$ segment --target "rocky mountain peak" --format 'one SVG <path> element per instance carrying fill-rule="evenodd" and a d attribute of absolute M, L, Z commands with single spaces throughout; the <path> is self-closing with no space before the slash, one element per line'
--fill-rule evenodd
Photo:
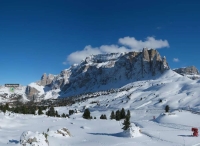
<path fill-rule="evenodd" d="M 40 81 L 39 80 L 39 85 L 44 86 L 48 86 L 54 89 L 61 89 L 62 96 L 68 96 L 80 94 L 82 93 L 93 92 L 101 90 L 106 90 L 112 88 L 118 88 L 124 85 L 134 81 L 152 78 L 154 76 L 162 74 L 164 71 L 169 69 L 169 67 L 166 58 L 162 58 L 157 50 L 151 49 L 149 50 L 145 48 L 140 52 L 115 53 L 93 55 L 89 56 L 79 64 L 73 65 L 68 69 L 64 70 L 57 76 L 43 74 Z"/>
<path fill-rule="evenodd" d="M 183 76 L 186 76 L 190 78 L 191 79 L 195 80 L 196 79 L 200 79 L 200 74 L 198 70 L 195 66 L 187 66 L 189 67 L 180 68 L 172 70 L 179 74 Z"/>
<path fill-rule="evenodd" d="M 194 66 L 190 66 L 182 68 L 174 69 L 174 71 L 180 74 L 195 75 L 193 74 L 199 75 L 199 73 L 198 69 Z"/>

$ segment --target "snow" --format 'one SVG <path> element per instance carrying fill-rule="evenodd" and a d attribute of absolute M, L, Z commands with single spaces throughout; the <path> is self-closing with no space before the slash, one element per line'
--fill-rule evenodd
<path fill-rule="evenodd" d="M 99 116 L 104 113 L 106 113 L 108 118 L 108 112 L 99 110 L 91 112 L 92 116 L 96 115 L 97 119 L 88 120 L 82 119 L 82 113 L 75 114 L 69 118 L 60 118 L 48 117 L 44 115 L 34 115 L 25 115 L 9 113 L 4 114 L 0 113 L 1 124 L 0 143 L 1 146 L 7 145 L 8 146 L 14 145 L 18 146 L 23 143 L 30 139 L 36 138 L 38 146 L 44 145 L 43 146 L 47 145 L 45 137 L 42 133 L 48 134 L 47 139 L 50 145 L 67 145 L 82 146 L 106 145 L 111 146 L 118 145 L 133 146 L 131 145 L 144 146 L 161 146 L 159 145 L 168 146 L 175 146 L 188 145 L 192 146 L 200 143 L 200 137 L 195 137 L 191 136 L 192 133 L 191 128 L 194 127 L 200 128 L 198 122 L 200 119 L 200 115 L 191 113 L 191 112 L 182 110 L 182 112 L 177 111 L 173 112 L 175 114 L 162 114 L 158 115 L 157 111 L 153 112 L 145 112 L 141 114 L 141 111 L 135 110 L 131 110 L 132 115 L 131 119 L 132 127 L 125 131 L 122 130 L 123 124 L 122 126 L 123 120 L 119 121 L 113 120 L 103 120 L 99 119 Z M 61 109 L 67 113 L 67 107 L 58 107 Z M 152 115 L 156 115 L 158 116 L 154 121 L 150 116 Z M 68 129 L 69 134 L 62 129 Z M 58 131 L 65 133 L 64 135 L 59 133 Z M 141 118 L 137 115 L 142 115 Z"/>
<path fill-rule="evenodd" d="M 123 131 L 122 135 L 125 137 L 129 137 L 129 138 L 142 136 L 141 131 L 140 133 L 140 128 L 134 125 L 134 127 L 132 123 L 132 125 L 133 126 L 127 129 L 128 130 Z"/>
<path fill-rule="evenodd" d="M 39 94 L 40 96 L 45 93 L 44 90 L 44 86 L 41 86 L 34 82 L 32 84 L 31 82 L 28 86 L 32 87 L 39 91 Z"/>
<path fill-rule="evenodd" d="M 169 70 L 160 76 L 158 75 L 153 78 L 145 80 L 130 83 L 120 88 L 114 92 L 107 95 L 102 95 L 84 100 L 86 101 L 77 102 L 71 106 L 57 107 L 55 108 L 61 116 L 62 113 L 68 114 L 70 110 L 78 110 L 79 112 L 72 115 L 68 118 L 47 117 L 46 115 L 26 115 L 10 113 L 0 113 L 0 146 L 6 146 L 13 145 L 20 146 L 20 137 L 23 132 L 30 131 L 30 135 L 36 135 L 36 137 L 43 132 L 48 134 L 47 139 L 50 146 L 62 145 L 87 146 L 101 145 L 106 146 L 121 146 L 119 145 L 130 146 L 134 145 L 141 146 L 184 146 L 196 146 L 200 145 L 200 137 L 193 137 L 191 129 L 193 127 L 200 128 L 199 122 L 200 120 L 200 82 L 196 80 L 192 80 L 176 73 L 171 70 Z M 122 131 L 123 123 L 123 119 L 119 121 L 109 119 L 111 111 L 116 111 L 122 108 L 126 110 L 130 110 L 131 114 L 131 118 L 130 120 L 132 127 L 126 131 Z M 84 106 L 90 109 L 92 117 L 96 117 L 96 119 L 87 120 L 82 118 L 83 110 Z M 165 113 L 164 109 L 167 104 L 170 108 L 170 113 Z M 104 113 L 108 119 L 103 121 L 99 118 Z M 98 106 L 96 103 L 90 104 L 94 101 L 99 101 Z M 52 93 L 49 92 L 46 96 L 50 97 Z M 69 134 L 64 130 L 64 128 L 68 130 Z M 120 89 L 128 89 L 126 90 L 120 91 Z M 25 140 L 30 136 L 29 136 L 23 139 Z M 37 87 L 35 84 L 32 85 Z"/>
<path fill-rule="evenodd" d="M 48 144 L 44 135 L 38 132 L 26 131 L 24 132 L 23 132 L 20 138 L 20 144 L 24 146 L 37 146 L 35 145 L 40 146 L 48 146 Z"/>

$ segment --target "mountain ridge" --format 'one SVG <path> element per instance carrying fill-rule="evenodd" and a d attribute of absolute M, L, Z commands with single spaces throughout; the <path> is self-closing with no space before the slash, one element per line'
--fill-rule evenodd
<path fill-rule="evenodd" d="M 187 66 L 189 67 L 185 67 L 174 69 L 172 70 L 179 74 L 183 76 L 186 76 L 191 79 L 194 80 L 200 79 L 200 74 L 198 70 L 195 66 Z"/>
<path fill-rule="evenodd" d="M 92 55 L 87 57 L 79 64 L 72 65 L 69 69 L 64 69 L 61 73 L 57 75 L 53 75 L 49 74 L 50 75 L 43 74 L 40 81 L 36 82 L 37 85 L 47 87 L 52 90 L 60 89 L 60 97 L 65 97 L 84 93 L 91 92 L 95 92 L 99 90 L 105 90 L 113 88 L 118 88 L 128 83 L 139 80 L 151 78 L 152 77 L 161 74 L 166 70 L 170 69 L 165 56 L 162 58 L 158 51 L 153 49 L 148 50 L 144 48 L 141 52 L 114 53 L 106 54 Z M 32 87 L 29 85 L 26 87 L 30 89 L 26 93 L 29 98 L 32 97 L 35 91 L 31 92 Z"/>

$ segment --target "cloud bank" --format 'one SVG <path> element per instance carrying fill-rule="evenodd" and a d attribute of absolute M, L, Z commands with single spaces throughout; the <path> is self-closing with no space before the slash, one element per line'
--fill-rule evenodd
<path fill-rule="evenodd" d="M 167 40 L 161 40 L 163 39 L 157 40 L 153 37 L 147 37 L 146 40 L 142 41 L 143 40 L 137 40 L 133 37 L 131 37 L 127 36 L 129 37 L 119 38 L 118 43 L 118 45 L 112 44 L 114 45 L 103 45 L 99 47 L 93 47 L 90 45 L 85 46 L 85 47 L 83 50 L 74 52 L 67 56 L 66 61 L 63 62 L 64 65 L 68 64 L 81 63 L 79 62 L 87 57 L 87 56 L 100 54 L 111 53 L 115 53 L 119 52 L 119 53 L 123 52 L 140 51 L 144 48 L 149 48 L 158 49 L 162 48 L 169 47 L 169 44 Z"/>

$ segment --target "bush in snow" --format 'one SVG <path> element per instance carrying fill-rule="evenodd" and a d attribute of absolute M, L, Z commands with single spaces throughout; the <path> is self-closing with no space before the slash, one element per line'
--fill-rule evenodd
<path fill-rule="evenodd" d="M 85 109 L 84 113 L 83 114 L 83 118 L 88 119 L 90 119 L 91 118 L 89 109 Z"/>
<path fill-rule="evenodd" d="M 74 114 L 74 110 L 69 110 L 69 115 L 70 115 Z"/>
<path fill-rule="evenodd" d="M 71 135 L 70 131 L 66 128 L 64 127 L 65 128 L 56 129 L 52 129 L 48 130 L 47 134 L 49 135 L 47 136 L 54 137 L 70 137 Z"/>
<path fill-rule="evenodd" d="M 26 131 L 27 132 L 23 132 L 20 138 L 20 142 L 21 146 L 37 146 L 35 145 L 40 146 L 49 146 L 49 142 L 48 142 L 47 138 L 45 138 L 44 134 L 42 134 L 38 132 Z"/>
<path fill-rule="evenodd" d="M 102 114 L 100 117 L 100 119 L 107 119 L 106 115 Z"/>
<path fill-rule="evenodd" d="M 66 116 L 63 112 L 62 117 L 65 118 L 66 118 Z"/>
<path fill-rule="evenodd" d="M 168 106 L 170 105 L 166 105 L 165 110 L 165 112 L 169 112 L 170 107 Z"/>
<path fill-rule="evenodd" d="M 136 125 L 129 127 L 128 129 L 123 131 L 122 136 L 127 137 L 137 137 L 141 136 L 140 128 L 135 126 Z"/>

